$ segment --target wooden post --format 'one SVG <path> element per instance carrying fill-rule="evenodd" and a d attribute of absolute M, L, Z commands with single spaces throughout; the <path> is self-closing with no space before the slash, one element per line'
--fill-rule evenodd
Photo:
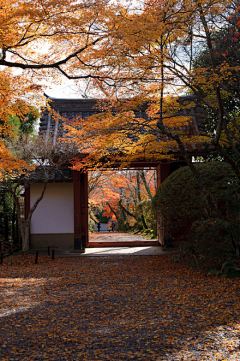
<path fill-rule="evenodd" d="M 170 168 L 170 163 L 161 163 L 156 167 L 157 175 L 157 187 L 159 187 L 163 182 L 170 174 L 171 173 Z"/>
<path fill-rule="evenodd" d="M 54 249 L 52 249 L 52 260 L 54 260 L 54 257 L 55 253 Z"/>
<path fill-rule="evenodd" d="M 157 187 L 159 187 L 162 183 L 170 174 L 171 173 L 170 168 L 170 163 L 161 163 L 156 167 L 157 177 Z M 164 221 L 160 211 L 158 211 L 157 214 L 157 226 L 158 240 L 161 245 L 164 245 L 164 240 L 165 236 L 164 231 Z"/>
<path fill-rule="evenodd" d="M 36 265 L 38 261 L 38 253 L 40 252 L 36 251 L 35 262 Z"/>
<path fill-rule="evenodd" d="M 26 187 L 28 188 L 25 188 L 25 220 L 27 220 L 30 210 L 30 187 Z M 29 235 L 29 245 L 31 249 L 31 239 Z"/>
<path fill-rule="evenodd" d="M 74 199 L 74 250 L 84 251 L 86 247 L 87 247 L 89 243 L 88 230 L 88 177 L 87 173 L 83 173 L 75 171 L 73 173 Z"/>

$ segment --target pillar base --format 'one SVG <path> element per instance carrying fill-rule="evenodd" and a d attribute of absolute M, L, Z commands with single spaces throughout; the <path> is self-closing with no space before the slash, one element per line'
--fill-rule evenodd
<path fill-rule="evenodd" d="M 83 236 L 80 238 L 74 238 L 74 250 L 76 251 L 85 250 L 86 246 L 86 238 L 87 237 Z"/>

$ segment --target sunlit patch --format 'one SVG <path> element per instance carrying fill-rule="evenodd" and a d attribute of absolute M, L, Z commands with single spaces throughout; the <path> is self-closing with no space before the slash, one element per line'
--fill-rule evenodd
<path fill-rule="evenodd" d="M 3 317 L 10 316 L 17 313 L 26 311 L 36 306 L 41 303 L 33 303 L 31 306 L 19 307 L 8 310 L 9 309 L 2 309 L 0 313 L 0 317 Z"/>
<path fill-rule="evenodd" d="M 195 361 L 196 359 L 217 360 L 223 360 L 221 361 L 234 360 L 232 361 L 240 360 L 240 348 L 239 329 L 240 325 L 236 324 L 231 326 L 227 325 L 217 327 L 204 332 L 197 336 L 193 336 L 184 341 L 184 347 L 180 351 L 169 356 L 168 360 L 179 360 L 186 361 L 184 360 Z"/>
<path fill-rule="evenodd" d="M 4 317 L 12 315 L 20 312 L 24 312 L 30 309 L 35 307 L 41 303 L 41 296 L 43 293 L 43 286 L 46 284 L 47 280 L 46 278 L 31 278 L 27 279 L 23 278 L 0 278 L 1 298 L 0 313 L 0 317 Z"/>

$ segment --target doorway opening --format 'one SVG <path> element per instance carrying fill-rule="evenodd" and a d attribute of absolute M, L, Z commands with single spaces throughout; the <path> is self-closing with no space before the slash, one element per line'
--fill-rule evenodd
<path fill-rule="evenodd" d="M 89 230 L 89 218 L 88 195 L 88 177 L 87 173 L 82 173 L 77 171 L 73 171 L 74 204 L 74 249 L 77 250 L 85 249 L 86 247 L 90 247 Z M 164 180 L 174 171 L 183 165 L 185 165 L 185 162 L 176 160 L 177 161 L 159 163 L 141 162 L 135 162 L 131 164 L 131 169 L 139 170 L 147 168 L 156 169 L 156 183 L 158 188 Z M 165 234 L 164 233 L 164 223 L 160 214 L 158 213 L 156 218 L 157 234 L 158 241 L 160 245 L 164 245 Z M 139 212 L 141 216 L 141 212 L 139 211 Z"/>
<path fill-rule="evenodd" d="M 101 170 L 89 172 L 88 177 L 88 194 L 89 216 L 89 247 L 114 247 L 125 246 L 129 247 L 134 246 L 159 245 L 157 238 L 157 224 L 156 215 L 153 210 L 152 205 L 152 200 L 156 192 L 157 186 L 157 176 L 155 167 L 134 167 L 134 168 L 118 170 Z"/>

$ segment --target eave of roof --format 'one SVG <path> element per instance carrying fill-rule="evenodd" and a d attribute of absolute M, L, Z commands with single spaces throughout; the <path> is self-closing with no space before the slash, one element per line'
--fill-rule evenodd
<path fill-rule="evenodd" d="M 50 101 L 50 107 L 56 111 L 72 120 L 77 116 L 86 117 L 101 112 L 97 105 L 98 102 L 104 99 L 84 98 L 57 98 L 51 97 L 46 94 L 44 94 Z M 189 109 L 185 108 L 178 115 L 191 116 L 193 122 L 189 124 L 189 131 L 194 135 L 204 134 L 206 117 L 202 109 L 198 103 L 195 95 L 186 95 L 178 98 L 180 103 L 188 102 L 189 103 L 195 101 L 195 106 Z M 45 110 L 40 121 L 40 134 L 46 134 L 46 138 L 51 133 L 53 136 L 53 141 L 55 142 L 62 126 L 61 121 L 56 121 L 51 119 L 51 116 L 47 110 Z M 186 145 L 186 150 L 193 155 L 203 155 L 210 151 L 209 144 L 204 144 L 198 145 L 190 143 Z M 175 149 L 169 148 L 168 154 L 179 154 L 179 150 L 174 148 Z M 168 142 L 168 137 L 164 136 L 160 136 L 158 141 Z M 139 113 L 144 118 L 144 110 Z M 131 133 L 128 137 L 134 141 Z"/>

